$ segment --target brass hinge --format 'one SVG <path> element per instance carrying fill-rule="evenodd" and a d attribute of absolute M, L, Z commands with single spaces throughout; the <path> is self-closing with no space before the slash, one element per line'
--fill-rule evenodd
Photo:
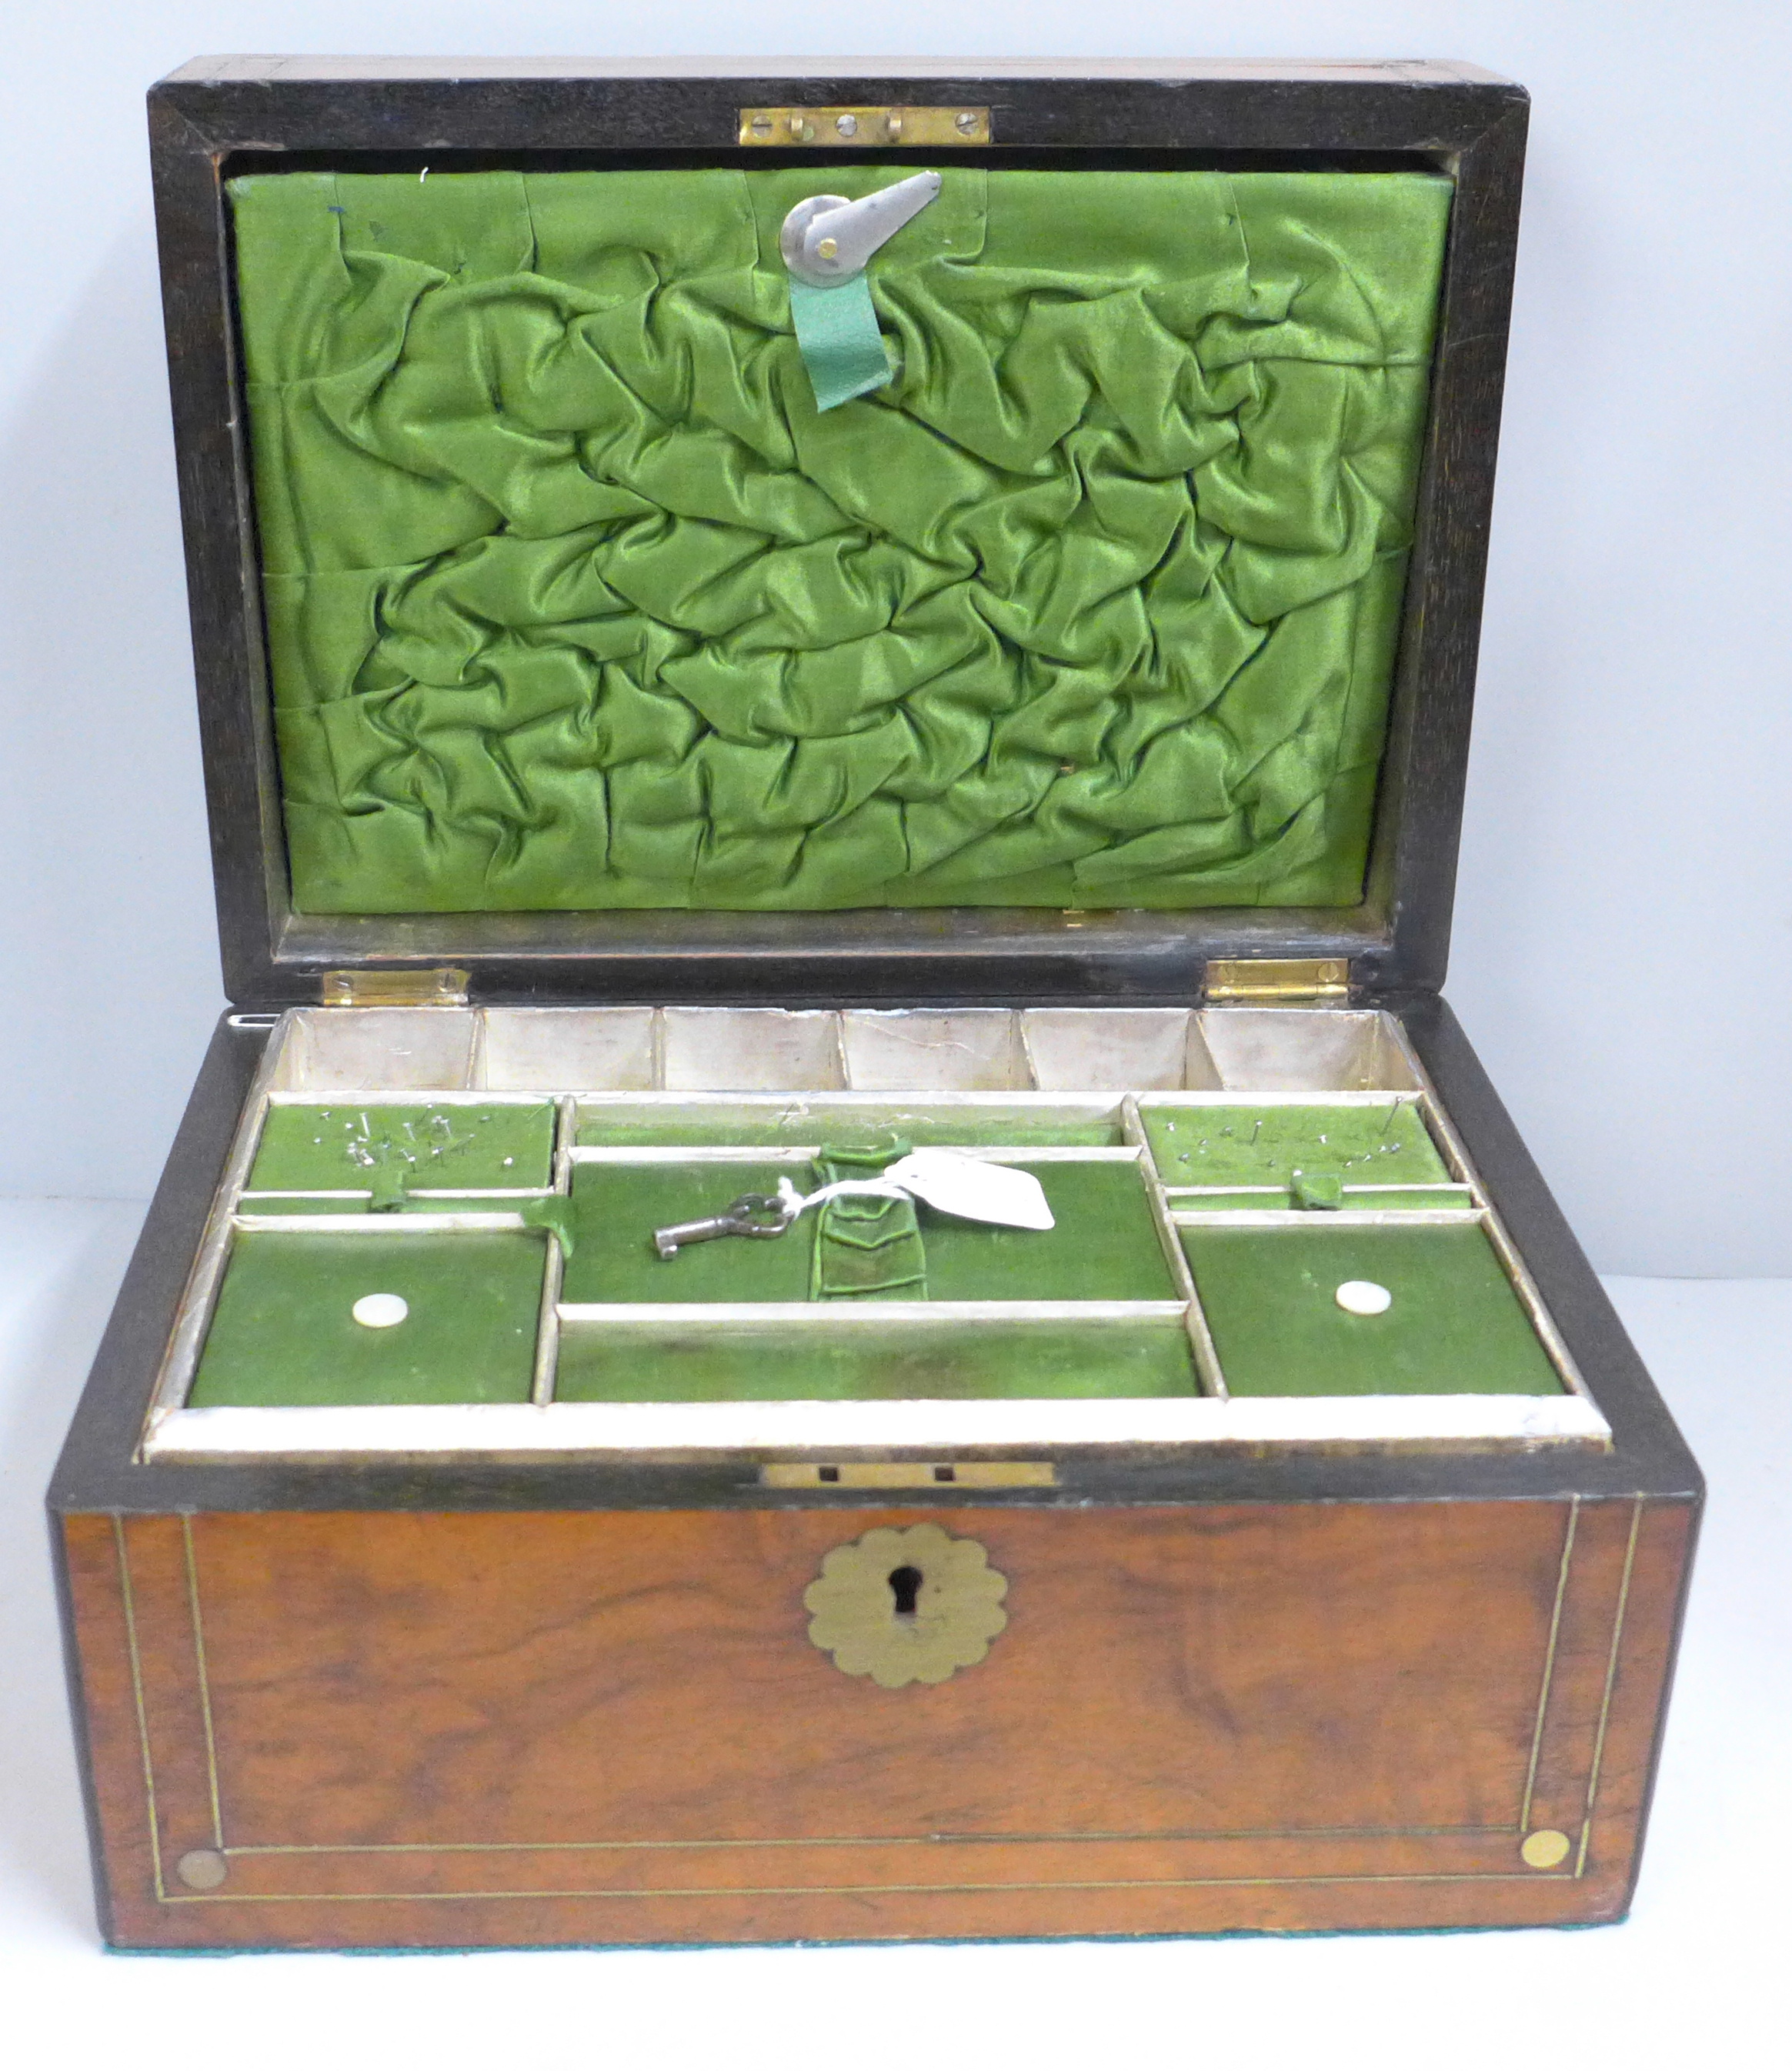
<path fill-rule="evenodd" d="M 338 970 L 325 973 L 321 982 L 321 1000 L 325 1006 L 371 1007 L 465 1007 L 470 974 L 465 970 L 449 968 Z"/>
<path fill-rule="evenodd" d="M 740 113 L 739 142 L 742 146 L 826 146 L 850 148 L 896 145 L 927 149 L 986 145 L 992 140 L 989 108 L 900 106 L 748 107 Z"/>
<path fill-rule="evenodd" d="M 1340 958 L 1308 958 L 1305 959 L 1212 959 L 1207 966 L 1205 996 L 1209 1003 L 1232 1001 L 1268 1004 L 1348 997 L 1349 986 L 1348 961 Z"/>

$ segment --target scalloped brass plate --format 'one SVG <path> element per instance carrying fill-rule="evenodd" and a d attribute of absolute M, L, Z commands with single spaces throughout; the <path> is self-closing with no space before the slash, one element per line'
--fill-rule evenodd
<path fill-rule="evenodd" d="M 829 1552 L 803 1600 L 811 1615 L 808 1637 L 845 1674 L 868 1677 L 881 1688 L 892 1689 L 912 1683 L 937 1683 L 983 1659 L 1008 1621 L 1002 1604 L 1008 1587 L 1007 1577 L 989 1565 L 986 1548 L 974 1539 L 953 1537 L 937 1525 L 925 1524 L 908 1528 L 878 1528 Z"/>

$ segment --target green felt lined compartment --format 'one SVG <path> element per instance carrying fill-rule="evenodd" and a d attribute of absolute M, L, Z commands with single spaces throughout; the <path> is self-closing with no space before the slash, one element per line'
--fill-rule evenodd
<path fill-rule="evenodd" d="M 1305 1220 L 1282 1228 L 1185 1228 L 1181 1234 L 1229 1392 L 1235 1396 L 1433 1394 L 1552 1395 L 1563 1385 L 1483 1230 L 1474 1223 L 1425 1228 L 1351 1227 Z M 1335 1289 L 1349 1280 L 1373 1281 L 1392 1292 L 1392 1306 L 1381 1316 L 1353 1316 L 1338 1306 Z"/>
<path fill-rule="evenodd" d="M 520 1402 L 531 1397 L 547 1240 L 534 1232 L 409 1234 L 249 1232 L 236 1235 L 189 1400 L 193 1407 Z M 355 1302 L 372 1293 L 397 1294 L 410 1307 L 405 1321 L 391 1328 L 368 1328 L 352 1318 Z"/>
<path fill-rule="evenodd" d="M 712 1324 L 656 1331 L 650 1341 L 591 1325 L 568 1324 L 560 1335 L 556 1398 L 565 1401 L 683 1401 L 1142 1398 L 1191 1396 L 1199 1392 L 1186 1331 L 1172 1320 L 1098 1324 L 931 1324 L 908 1334 L 806 1330 L 773 1337 Z"/>
<path fill-rule="evenodd" d="M 818 1147 L 824 1142 L 870 1142 L 884 1136 L 915 1146 L 1108 1147 L 1125 1141 L 1118 1110 L 1099 1118 L 1029 1117 L 1023 1110 L 896 1107 L 873 1111 L 821 1108 L 792 1100 L 771 1112 L 741 1109 L 724 1119 L 708 1111 L 697 1121 L 636 1112 L 620 1119 L 588 1112 L 580 1122 L 576 1142 L 584 1147 Z"/>
<path fill-rule="evenodd" d="M 543 1187 L 551 1183 L 556 1116 L 554 1102 L 478 1105 L 426 1102 L 384 1105 L 323 1101 L 313 1103 L 277 1102 L 269 1105 L 248 1183 L 249 1190 L 277 1193 L 369 1189 L 378 1171 L 400 1175 L 410 1190 L 469 1190 Z"/>
<path fill-rule="evenodd" d="M 873 259 L 869 287 L 898 374 L 888 387 L 818 416 L 795 340 L 776 232 L 787 208 L 822 185 L 855 197 L 902 176 L 892 166 L 471 174 L 260 173 L 228 182 L 279 760 L 295 905 L 307 913 L 1013 904 L 1105 907 L 1351 904 L 1359 899 L 1406 571 L 1451 183 L 1432 173 L 994 170 L 952 163 L 939 198 Z"/>
<path fill-rule="evenodd" d="M 562 1298 L 571 1303 L 808 1302 L 812 1297 L 814 1210 L 782 1236 L 769 1240 L 729 1238 L 695 1245 L 663 1261 L 651 1244 L 654 1228 L 719 1212 L 740 1193 L 776 1191 L 781 1175 L 806 1191 L 816 1183 L 806 1160 L 781 1164 L 731 1160 L 710 1163 L 586 1163 L 576 1167 L 572 1188 L 575 1249 L 566 1266 Z M 1131 1161 L 1051 1162 L 1028 1167 L 1041 1179 L 1056 1221 L 1049 1232 L 1004 1228 L 944 1216 L 921 1205 L 917 1213 L 925 1258 L 925 1294 L 930 1301 L 1151 1301 L 1177 1298 L 1138 1165 Z"/>
<path fill-rule="evenodd" d="M 1158 1172 L 1166 1187 L 1271 1186 L 1288 1190 L 1295 1175 L 1335 1177 L 1344 1187 L 1441 1184 L 1451 1176 L 1431 1139 L 1418 1104 L 1408 1100 L 1363 1105 L 1226 1104 L 1178 1105 L 1140 1101 L 1141 1119 Z"/>

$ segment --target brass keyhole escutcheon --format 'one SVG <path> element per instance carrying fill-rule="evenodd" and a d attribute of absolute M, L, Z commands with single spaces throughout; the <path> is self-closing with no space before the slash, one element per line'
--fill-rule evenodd
<path fill-rule="evenodd" d="M 982 1660 L 1008 1619 L 1003 1606 L 1007 1578 L 989 1565 L 986 1549 L 974 1539 L 954 1537 L 935 1524 L 879 1528 L 829 1552 L 803 1600 L 811 1615 L 808 1636 L 845 1674 L 867 1677 L 884 1688 L 897 1688 L 913 1682 L 937 1683 Z"/>

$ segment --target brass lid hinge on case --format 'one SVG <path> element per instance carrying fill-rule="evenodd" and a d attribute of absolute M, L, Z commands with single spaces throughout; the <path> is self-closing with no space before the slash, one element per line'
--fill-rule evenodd
<path fill-rule="evenodd" d="M 740 112 L 738 141 L 741 146 L 788 147 L 791 145 L 846 148 L 899 145 L 922 149 L 986 145 L 991 141 L 990 110 L 986 107 L 834 105 L 743 108 Z"/>
<path fill-rule="evenodd" d="M 453 968 L 423 969 L 338 970 L 324 973 L 320 982 L 320 999 L 324 1006 L 401 1007 L 463 1007 L 468 1004 L 469 972 Z"/>
<path fill-rule="evenodd" d="M 1349 966 L 1344 958 L 1304 958 L 1301 959 L 1213 959 L 1206 966 L 1205 998 L 1208 1003 L 1234 1003 L 1269 1005 L 1346 999 L 1349 993 Z"/>

